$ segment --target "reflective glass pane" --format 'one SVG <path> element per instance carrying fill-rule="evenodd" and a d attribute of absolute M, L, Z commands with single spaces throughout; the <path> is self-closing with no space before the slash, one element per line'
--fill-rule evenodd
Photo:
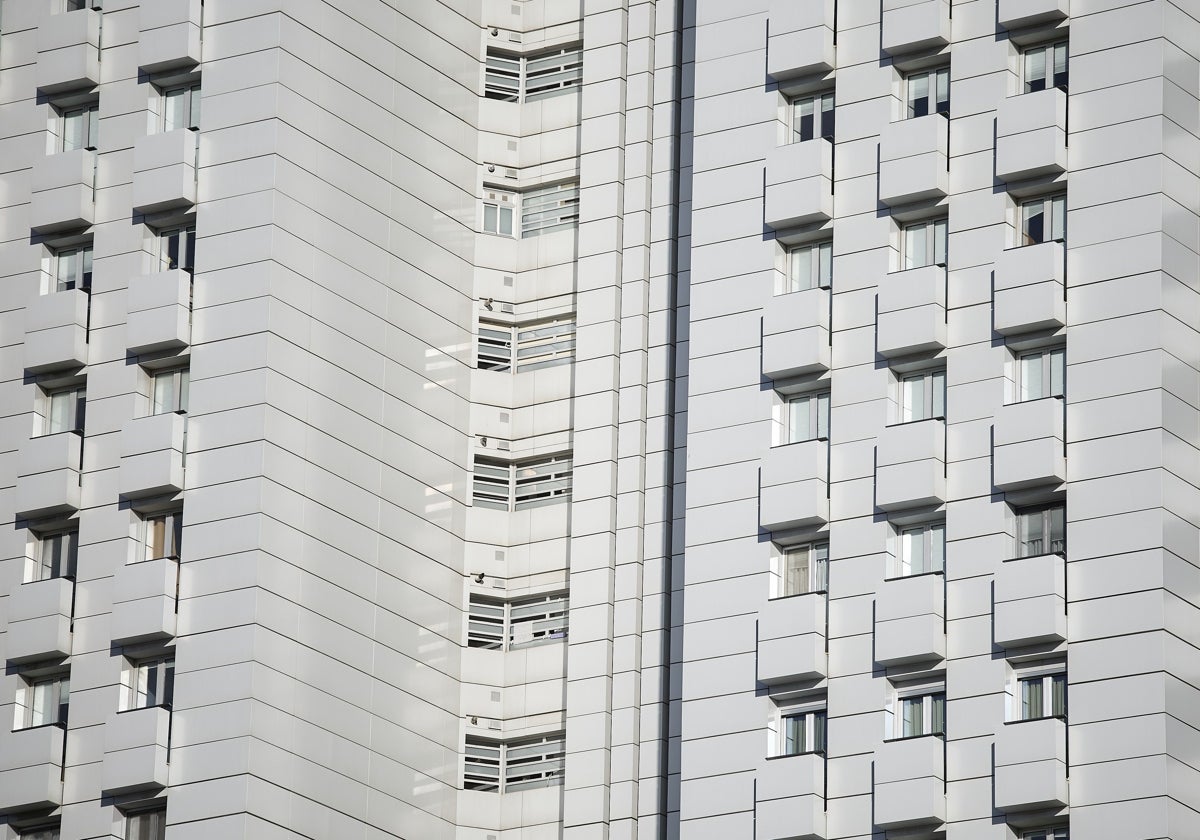
<path fill-rule="evenodd" d="M 808 247 L 794 248 L 790 253 L 790 263 L 789 292 L 804 290 L 812 288 L 812 248 Z"/>
<path fill-rule="evenodd" d="M 929 264 L 927 249 L 927 228 L 925 224 L 908 226 L 905 230 L 905 240 L 904 244 L 905 268 L 909 269 L 925 266 Z"/>
<path fill-rule="evenodd" d="M 924 571 L 940 571 L 944 569 L 945 538 L 945 525 L 937 524 L 930 527 L 929 542 L 930 542 L 929 563 L 929 567 Z"/>
<path fill-rule="evenodd" d="M 945 371 L 934 371 L 931 376 L 931 387 L 932 392 L 931 407 L 933 417 L 945 417 Z"/>
<path fill-rule="evenodd" d="M 1019 365 L 1020 391 L 1020 401 L 1039 399 L 1046 395 L 1043 380 L 1043 353 L 1036 353 L 1021 357 Z"/>
<path fill-rule="evenodd" d="M 1049 352 L 1050 388 L 1047 396 L 1062 396 L 1065 392 L 1065 349 L 1059 348 Z"/>
<path fill-rule="evenodd" d="M 904 379 L 901 384 L 902 422 L 910 422 L 924 419 L 925 394 L 925 376 L 912 376 Z"/>
<path fill-rule="evenodd" d="M 164 92 L 164 131 L 170 131 L 186 127 L 188 102 L 185 89 L 176 89 Z"/>

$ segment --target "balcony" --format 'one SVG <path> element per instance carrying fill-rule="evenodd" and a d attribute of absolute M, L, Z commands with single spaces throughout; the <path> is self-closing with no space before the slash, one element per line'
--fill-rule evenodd
<path fill-rule="evenodd" d="M 1066 465 L 1064 441 L 1064 400 L 1058 396 L 1004 405 L 995 416 L 993 436 L 993 482 L 996 488 L 1006 492 L 1040 486 L 1052 486 L 1066 482 Z"/>
<path fill-rule="evenodd" d="M 937 572 L 889 579 L 885 581 L 876 595 L 875 614 L 875 660 L 882 665 L 891 666 L 944 659 L 946 652 L 945 625 L 945 591 L 944 574 Z"/>
<path fill-rule="evenodd" d="M 767 48 L 767 74 L 777 81 L 807 76 L 822 75 L 833 70 L 835 65 L 834 28 L 834 0 L 772 0 L 769 12 L 769 34 Z"/>
<path fill-rule="evenodd" d="M 824 797 L 825 785 L 825 756 L 815 753 L 767 758 L 759 764 L 755 789 L 755 837 L 759 840 L 823 840 L 827 835 Z"/>
<path fill-rule="evenodd" d="M 940 48 L 950 42 L 951 35 L 950 0 L 883 0 L 882 39 L 881 45 L 884 52 L 893 56 L 914 51 Z"/>
<path fill-rule="evenodd" d="M 26 583 L 16 587 L 10 594 L 6 654 L 9 663 L 22 663 L 45 659 L 57 659 L 70 655 L 72 644 L 72 618 L 74 595 L 74 579 L 61 577 L 47 580 Z"/>
<path fill-rule="evenodd" d="M 113 580 L 113 602 L 110 630 L 112 643 L 122 645 L 167 640 L 174 637 L 176 630 L 179 562 L 177 558 L 170 557 L 128 564 L 118 567 Z"/>
<path fill-rule="evenodd" d="M 0 812 L 16 812 L 59 807 L 63 800 L 62 770 L 66 729 L 56 724 L 9 731 L 7 725 L 0 730 Z"/>
<path fill-rule="evenodd" d="M 128 316 L 126 326 L 126 345 L 128 352 L 137 355 L 161 351 L 176 351 L 187 347 L 190 342 L 191 330 L 192 275 L 180 268 L 132 278 L 128 287 Z"/>
<path fill-rule="evenodd" d="M 998 23 L 1003 27 L 1010 30 L 1033 25 L 1048 23 L 1068 17 L 1070 12 L 1070 0 L 998 0 Z"/>
<path fill-rule="evenodd" d="M 949 119 L 941 114 L 936 113 L 889 123 L 880 134 L 879 200 L 890 207 L 943 198 L 948 193 L 948 157 Z"/>
<path fill-rule="evenodd" d="M 121 712 L 109 716 L 104 729 L 105 750 L 101 773 L 101 787 L 104 793 L 111 796 L 141 791 L 155 791 L 168 785 L 168 753 L 171 713 L 168 708 L 155 706 Z"/>
<path fill-rule="evenodd" d="M 1065 641 L 1067 637 L 1065 556 L 1056 554 L 1047 554 L 1008 560 L 1000 565 L 994 579 L 993 633 L 995 645 L 1008 648 L 1047 643 L 1054 644 Z"/>
<path fill-rule="evenodd" d="M 126 423 L 121 434 L 121 455 L 118 487 L 121 497 L 127 499 L 178 493 L 184 489 L 184 461 L 187 415 L 180 412 L 171 412 L 133 419 Z"/>
<path fill-rule="evenodd" d="M 945 757 L 944 740 L 940 735 L 927 736 L 886 741 L 875 753 L 874 816 L 876 826 L 886 830 L 938 826 L 946 820 L 945 781 Z"/>
<path fill-rule="evenodd" d="M 48 155 L 36 161 L 31 178 L 30 228 L 36 233 L 45 234 L 91 226 L 95 219 L 94 185 L 95 181 L 96 152 L 86 149 L 77 150 Z M 83 13 L 74 12 L 63 16 Z"/>
<path fill-rule="evenodd" d="M 89 293 L 80 288 L 43 295 L 33 299 L 25 309 L 24 368 L 32 374 L 77 368 L 86 364 L 88 359 L 88 330 L 90 299 Z"/>
<path fill-rule="evenodd" d="M 995 745 L 994 791 L 996 809 L 1005 813 L 1063 807 L 1069 804 L 1066 755 L 1067 743 L 1067 723 L 1061 718 L 1044 718 L 1036 720 L 1009 722 L 997 734 Z"/>
<path fill-rule="evenodd" d="M 828 442 L 824 440 L 812 440 L 771 448 L 763 458 L 760 469 L 760 527 L 775 531 L 806 527 L 818 527 L 828 521 Z"/>
<path fill-rule="evenodd" d="M 36 82 L 39 92 L 46 94 L 95 87 L 100 83 L 100 45 L 101 13 L 91 8 L 42 17 L 37 32 L 37 51 Z"/>
<path fill-rule="evenodd" d="M 202 57 L 202 16 L 203 8 L 201 0 L 157 0 L 151 3 L 142 3 L 139 8 L 139 66 L 145 73 L 153 73 L 190 68 L 200 64 Z"/>
<path fill-rule="evenodd" d="M 829 290 L 820 288 L 773 296 L 763 308 L 762 371 L 764 376 L 776 380 L 824 372 L 830 368 L 830 346 L 829 329 L 830 311 Z"/>
<path fill-rule="evenodd" d="M 833 173 L 833 144 L 824 137 L 775 147 L 768 152 L 766 157 L 765 206 L 765 223 L 776 230 L 824 222 L 830 219 L 833 213 L 832 185 Z"/>
<path fill-rule="evenodd" d="M 135 140 L 133 162 L 134 167 L 132 193 L 134 211 L 146 214 L 191 207 L 196 201 L 196 170 L 198 132 L 185 129 L 140 136 Z"/>
<path fill-rule="evenodd" d="M 758 627 L 757 680 L 768 685 L 804 680 L 823 679 L 827 673 L 827 660 L 825 647 L 826 629 L 826 595 L 818 592 L 770 599 L 759 612 Z"/>
<path fill-rule="evenodd" d="M 885 511 L 894 511 L 942 504 L 946 499 L 945 464 L 945 422 L 940 418 L 885 427 L 877 439 L 876 466 L 876 506 Z"/>
<path fill-rule="evenodd" d="M 947 271 L 944 265 L 931 265 L 888 274 L 878 288 L 877 352 L 886 358 L 895 358 L 914 354 L 936 352 L 944 349 L 947 343 L 946 304 Z"/>
<path fill-rule="evenodd" d="M 1065 246 L 1060 240 L 1008 249 L 1000 254 L 994 265 L 993 300 L 993 329 L 1003 335 L 1015 335 L 1032 331 L 1062 328 L 1066 322 L 1065 275 Z"/>
<path fill-rule="evenodd" d="M 998 107 L 996 127 L 996 176 L 1005 181 L 1017 181 L 1064 172 L 1067 166 L 1066 128 L 1067 114 L 1067 92 L 1056 87 L 1045 90 L 1014 96 L 1001 101 Z"/>
<path fill-rule="evenodd" d="M 80 507 L 80 476 L 83 436 L 78 432 L 63 432 L 31 438 L 22 445 L 17 458 L 16 515 L 21 518 L 34 518 L 71 513 Z"/>

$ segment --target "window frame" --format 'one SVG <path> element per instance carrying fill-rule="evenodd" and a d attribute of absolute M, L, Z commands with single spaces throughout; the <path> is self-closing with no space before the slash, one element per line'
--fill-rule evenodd
<path fill-rule="evenodd" d="M 570 500 L 572 493 L 573 461 L 571 451 L 510 461 L 477 454 L 473 463 L 472 506 L 512 512 L 540 507 Z M 543 491 L 522 495 L 521 488 L 537 488 L 544 484 L 548 486 Z M 550 472 L 537 472 L 524 476 L 518 474 L 523 470 L 546 470 Z M 499 492 L 502 485 L 506 489 L 503 497 Z M 481 489 L 489 492 L 480 493 Z"/>
<path fill-rule="evenodd" d="M 190 365 L 183 365 L 169 368 L 147 371 L 149 378 L 149 416 L 173 413 L 186 415 L 190 390 Z M 160 399 L 160 382 L 170 381 L 170 390 L 163 397 L 169 396 L 169 405 L 166 399 Z"/>
<path fill-rule="evenodd" d="M 1041 399 L 1065 397 L 1066 384 L 1066 343 L 1019 352 L 1016 356 L 1016 402 L 1027 402 Z M 1040 390 L 1035 394 L 1031 391 L 1026 370 L 1025 360 L 1041 357 L 1039 376 Z M 1056 371 L 1056 359 L 1062 359 Z M 1056 392 L 1055 380 L 1056 374 L 1059 382 Z"/>
<path fill-rule="evenodd" d="M 816 139 L 834 140 L 836 123 L 836 105 L 835 92 L 832 88 L 791 97 L 787 101 L 787 130 L 788 144 L 803 142 Z M 808 114 L 802 113 L 806 105 L 809 110 Z M 809 120 L 806 126 L 804 119 Z"/>
<path fill-rule="evenodd" d="M 17 832 L 17 840 L 60 840 L 61 836 L 61 827 L 57 824 L 43 825 L 25 828 Z"/>
<path fill-rule="evenodd" d="M 1067 213 L 1067 191 L 1062 191 L 1022 201 L 1018 207 L 1018 218 L 1019 228 L 1018 233 L 1019 245 L 1023 247 L 1051 242 L 1065 242 Z M 1040 210 L 1040 233 L 1033 226 L 1033 210 Z"/>
<path fill-rule="evenodd" d="M 785 251 L 785 269 L 781 280 L 777 284 L 776 295 L 789 294 L 818 288 L 829 289 L 832 285 L 832 239 L 825 239 L 787 247 Z"/>
<path fill-rule="evenodd" d="M 920 422 L 927 420 L 945 418 L 946 390 L 946 367 L 937 367 L 909 373 L 897 373 L 898 398 L 897 403 L 900 424 Z M 916 394 L 910 394 L 910 383 L 920 382 L 920 412 L 913 412 Z"/>
<path fill-rule="evenodd" d="M 162 559 L 180 560 L 182 540 L 182 529 L 184 524 L 182 507 L 175 507 L 165 510 L 149 511 L 138 514 L 138 539 L 141 557 L 136 562 L 149 562 Z M 161 541 L 155 532 L 161 520 Z"/>
<path fill-rule="evenodd" d="M 1021 840 L 1069 840 L 1069 826 L 1065 825 L 1050 826 L 1022 831 Z"/>
<path fill-rule="evenodd" d="M 934 266 L 946 267 L 948 259 L 948 216 L 937 216 L 904 225 L 901 230 L 902 270 L 909 270 Z M 917 262 L 915 245 L 920 241 L 923 262 Z"/>
<path fill-rule="evenodd" d="M 91 99 L 78 104 L 59 106 L 55 108 L 58 136 L 55 150 L 59 153 L 81 150 L 95 151 L 98 147 L 99 131 L 99 113 L 98 100 Z M 68 129 L 71 120 L 76 117 L 80 117 L 79 143 L 69 143 L 69 135 Z"/>
<path fill-rule="evenodd" d="M 786 598 L 809 594 L 822 594 L 828 591 L 829 555 L 829 539 L 820 539 L 794 545 L 780 546 L 777 554 L 772 598 Z"/>
<path fill-rule="evenodd" d="M 172 709 L 175 674 L 175 651 L 170 651 L 143 656 L 129 657 L 125 683 L 122 687 L 122 712 L 154 708 Z"/>
<path fill-rule="evenodd" d="M 943 574 L 945 570 L 946 541 L 945 540 L 946 528 L 944 519 L 926 522 L 894 526 L 896 543 L 893 579 L 918 576 L 926 574 Z M 906 537 L 916 533 L 920 534 L 921 543 L 920 548 L 921 553 L 919 570 L 914 566 L 910 542 Z M 935 545 L 941 548 L 935 551 Z"/>
<path fill-rule="evenodd" d="M 468 610 L 467 647 L 501 651 L 522 649 L 567 640 L 569 633 L 569 594 L 563 590 L 555 592 L 509 599 L 497 598 L 481 593 L 471 592 L 468 598 Z M 518 640 L 518 635 L 522 635 L 527 625 L 535 625 L 528 639 Z M 538 607 L 525 615 L 516 615 L 517 611 Z M 536 625 L 540 622 L 546 623 L 539 633 Z"/>
<path fill-rule="evenodd" d="M 1069 39 L 1059 39 L 1027 47 L 1021 51 L 1019 59 L 1022 93 L 1038 92 L 1050 88 L 1068 90 L 1070 57 L 1069 52 Z M 1030 60 L 1041 54 L 1041 77 L 1036 76 Z M 1059 47 L 1061 47 L 1063 71 L 1059 72 L 1058 68 Z"/>
<path fill-rule="evenodd" d="M 47 672 L 34 666 L 33 673 L 21 673 L 22 702 L 17 704 L 14 718 L 14 730 L 54 726 L 66 727 L 69 718 L 70 670 L 58 669 Z"/>
<path fill-rule="evenodd" d="M 42 428 L 40 436 L 68 433 L 82 434 L 86 420 L 86 382 L 41 389 L 45 409 L 42 415 Z M 56 418 L 61 418 L 61 424 Z"/>
<path fill-rule="evenodd" d="M 519 204 L 518 193 L 514 190 L 489 187 L 485 185 L 483 189 L 482 210 L 480 229 L 484 233 L 511 238 L 519 238 Z M 506 211 L 508 220 L 508 232 L 502 230 L 501 222 L 506 215 L 501 211 Z M 489 208 L 494 209 L 494 223 L 489 227 Z"/>
<path fill-rule="evenodd" d="M 775 725 L 776 730 L 771 757 L 780 758 L 811 754 L 824 755 L 827 749 L 828 737 L 828 719 L 827 702 L 823 699 L 809 702 L 782 702 L 777 705 Z M 794 729 L 788 725 L 792 721 L 797 721 L 800 725 Z M 791 737 L 794 732 L 801 734 L 800 738 Z"/>
<path fill-rule="evenodd" d="M 78 289 L 90 294 L 92 284 L 94 265 L 94 250 L 91 241 L 60 248 L 50 248 L 51 278 L 49 294 Z"/>
<path fill-rule="evenodd" d="M 782 427 L 781 446 L 818 440 L 828 440 L 830 435 L 831 411 L 831 390 L 822 390 L 784 396 L 781 411 Z M 805 420 L 803 424 L 795 422 L 801 418 Z"/>
<path fill-rule="evenodd" d="M 575 353 L 576 313 L 572 313 L 536 320 L 508 323 L 480 319 L 478 331 L 476 365 L 478 369 L 500 372 L 519 373 L 573 363 Z"/>
<path fill-rule="evenodd" d="M 1043 556 L 1052 554 L 1065 556 L 1067 547 L 1066 512 L 1065 501 L 1014 508 L 1016 549 L 1015 559 Z M 1040 519 L 1040 536 L 1037 540 L 1038 544 L 1050 550 L 1031 551 L 1028 547 L 1034 540 L 1024 538 L 1023 525 L 1025 517 L 1036 517 Z M 1054 531 L 1054 512 L 1061 512 L 1062 522 L 1062 539 L 1058 541 L 1052 539 Z M 1060 548 L 1055 548 L 1055 544 L 1060 544 Z"/>
<path fill-rule="evenodd" d="M 1008 723 L 1017 723 L 1054 718 L 1066 720 L 1069 712 L 1069 692 L 1066 663 L 1062 658 L 1013 668 Z M 1028 690 L 1036 686 L 1036 696 Z M 1039 708 L 1030 710 L 1031 702 Z"/>
<path fill-rule="evenodd" d="M 940 114 L 946 117 L 950 116 L 951 98 L 950 69 L 949 64 L 924 70 L 915 71 L 905 74 L 903 88 L 903 104 L 905 119 L 913 119 L 934 114 Z M 926 87 L 925 93 L 919 96 L 915 89 L 922 81 Z M 940 96 L 944 81 L 945 97 Z"/>
<path fill-rule="evenodd" d="M 200 131 L 202 97 L 200 80 L 193 80 L 181 83 L 168 85 L 159 87 L 161 106 L 161 114 L 159 122 L 160 131 L 164 133 L 177 130 Z M 170 99 L 174 96 L 182 96 L 183 104 L 179 111 L 182 119 L 177 125 L 170 119 L 171 111 Z"/>
<path fill-rule="evenodd" d="M 79 540 L 79 530 L 76 524 L 74 527 L 61 528 L 34 533 L 33 556 L 27 583 L 39 582 L 61 578 L 74 579 L 77 571 Z M 46 553 L 49 549 L 53 556 L 47 561 Z"/>
<path fill-rule="evenodd" d="M 123 833 L 125 840 L 166 840 L 167 814 L 166 804 L 162 804 L 154 807 L 144 808 L 122 812 L 125 824 Z M 142 829 L 135 828 L 134 820 L 149 819 L 150 825 Z"/>
<path fill-rule="evenodd" d="M 572 43 L 524 54 L 491 47 L 485 49 L 483 98 L 513 103 L 533 102 L 580 90 L 583 80 L 583 45 L 579 42 Z"/>
<path fill-rule="evenodd" d="M 501 793 L 562 785 L 565 773 L 565 732 L 559 731 L 533 736 L 510 739 L 499 739 L 467 734 L 464 743 L 463 787 L 467 790 Z M 548 771 L 519 781 L 510 781 L 510 769 L 515 766 L 519 768 L 534 768 L 539 764 L 551 765 Z M 539 745 L 543 751 L 521 759 L 517 764 L 512 759 L 512 753 Z M 477 770 L 473 773 L 472 768 L 494 769 L 494 773 Z M 473 755 L 483 760 L 471 761 Z M 488 752 L 486 757 L 479 754 L 484 751 Z"/>
<path fill-rule="evenodd" d="M 579 220 L 580 191 L 578 181 L 572 180 L 534 186 L 524 189 L 517 194 L 519 209 L 519 232 L 517 238 L 528 239 L 556 232 L 577 229 Z"/>
<path fill-rule="evenodd" d="M 191 276 L 195 273 L 196 232 L 195 220 L 185 223 L 157 229 L 154 234 L 158 244 L 159 271 L 181 270 Z"/>
<path fill-rule="evenodd" d="M 946 693 L 944 681 L 930 682 L 923 681 L 916 684 L 895 686 L 894 691 L 891 733 L 888 740 L 899 740 L 931 736 L 944 737 L 946 730 Z M 917 717 L 906 713 L 919 702 L 920 706 L 920 731 L 913 731 L 909 724 Z"/>

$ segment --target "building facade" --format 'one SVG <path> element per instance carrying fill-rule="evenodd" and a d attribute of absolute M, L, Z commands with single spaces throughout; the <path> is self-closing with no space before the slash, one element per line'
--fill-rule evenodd
<path fill-rule="evenodd" d="M 5 838 L 255 838 L 919 840 L 1183 840 L 1200 836 L 1200 14 L 1191 2 L 1072 0 L 748 0 L 0 0 L 0 657 L 0 830 Z"/>

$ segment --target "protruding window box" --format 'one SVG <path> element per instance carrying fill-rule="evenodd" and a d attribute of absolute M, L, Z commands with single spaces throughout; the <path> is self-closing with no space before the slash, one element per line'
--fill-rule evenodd
<path fill-rule="evenodd" d="M 63 796 L 62 767 L 66 729 L 61 723 L 9 731 L 6 725 L 0 732 L 0 812 L 17 812 L 58 807 L 62 804 Z"/>
<path fill-rule="evenodd" d="M 1063 172 L 1067 166 L 1066 129 L 1067 111 L 1067 92 L 1058 88 L 1051 88 L 1007 98 L 1001 101 L 997 109 L 996 176 L 1004 181 L 1016 181 Z"/>
<path fill-rule="evenodd" d="M 94 223 L 95 215 L 94 190 L 96 153 L 88 149 L 77 149 L 46 156 L 36 161 L 31 178 L 31 191 L 30 226 L 35 233 L 43 234 L 86 227 Z M 74 12 L 63 16 L 67 17 L 83 12 Z"/>
<path fill-rule="evenodd" d="M 914 354 L 936 352 L 946 347 L 947 331 L 945 310 L 947 275 L 945 265 L 931 265 L 888 274 L 878 288 L 877 352 L 888 359 Z"/>
<path fill-rule="evenodd" d="M 1003 27 L 1010 30 L 1028 26 L 1047 23 L 1063 19 L 1070 15 L 1070 0 L 998 0 L 998 23 Z"/>
<path fill-rule="evenodd" d="M 170 412 L 135 419 L 126 423 L 121 434 L 122 451 L 119 476 L 119 493 L 124 498 L 135 498 L 181 492 L 184 487 L 184 458 L 187 415 L 180 412 Z"/>
<path fill-rule="evenodd" d="M 945 423 L 943 419 L 936 418 L 927 420 L 885 427 L 877 439 L 876 468 L 876 506 L 883 510 L 892 511 L 942 504 L 946 499 L 945 464 Z"/>
<path fill-rule="evenodd" d="M 88 292 L 81 289 L 72 289 L 40 296 L 31 300 L 25 311 L 24 367 L 30 374 L 82 367 L 88 360 L 87 330 L 90 301 Z"/>
<path fill-rule="evenodd" d="M 882 50 L 890 55 L 942 47 L 950 42 L 951 34 L 950 0 L 883 0 L 882 39 Z"/>
<path fill-rule="evenodd" d="M 1065 247 L 1061 241 L 1047 241 L 1042 243 L 1009 249 L 1001 253 L 994 264 L 994 294 L 993 307 L 995 332 L 1005 335 L 1014 335 L 1032 331 L 1060 328 L 1066 324 L 1065 277 Z"/>
<path fill-rule="evenodd" d="M 758 642 L 757 681 L 768 685 L 803 680 L 821 679 L 827 674 L 827 658 L 825 648 L 826 624 L 826 596 L 823 591 L 770 599 L 758 614 Z"/>
<path fill-rule="evenodd" d="M 139 137 L 135 141 L 133 162 L 134 166 L 132 194 L 134 211 L 147 214 L 190 207 L 196 203 L 196 184 L 195 165 L 198 133 L 186 128 Z"/>
<path fill-rule="evenodd" d="M 776 230 L 823 222 L 832 217 L 833 144 L 823 137 L 779 146 L 768 151 L 766 159 L 765 222 Z"/>
<path fill-rule="evenodd" d="M 824 796 L 825 786 L 825 756 L 819 752 L 765 758 L 759 765 L 755 787 L 756 801 L 755 836 L 761 840 L 820 840 L 827 836 Z"/>
<path fill-rule="evenodd" d="M 1067 479 L 1063 438 L 1064 430 L 1064 401 L 1057 396 L 1004 405 L 994 418 L 993 483 L 1001 491 L 1011 491 L 1038 486 L 1062 484 Z"/>
<path fill-rule="evenodd" d="M 829 320 L 830 316 L 829 291 L 821 287 L 772 297 L 763 308 L 762 371 L 764 376 L 774 379 L 783 379 L 827 371 L 830 366 Z"/>
<path fill-rule="evenodd" d="M 125 711 L 110 716 L 104 726 L 105 752 L 102 766 L 101 787 L 106 795 L 115 795 L 161 789 L 168 784 L 168 746 L 171 711 L 162 705 Z"/>
<path fill-rule="evenodd" d="M 1067 723 L 1062 718 L 1050 717 L 1034 720 L 1009 722 L 997 734 L 995 744 L 995 768 L 994 773 L 995 807 L 1005 813 L 1063 807 L 1069 804 L 1066 755 Z"/>
<path fill-rule="evenodd" d="M 17 461 L 16 516 L 24 518 L 34 518 L 71 513 L 80 507 L 80 470 L 83 437 L 79 432 L 70 431 L 31 438 L 21 446 Z"/>
<path fill-rule="evenodd" d="M 6 656 L 9 662 L 19 663 L 70 656 L 72 635 L 71 626 L 74 592 L 74 580 L 66 576 L 46 580 L 26 583 L 15 588 L 9 596 Z"/>
<path fill-rule="evenodd" d="M 191 336 L 192 275 L 180 268 L 132 278 L 128 287 L 128 315 L 126 327 L 126 348 L 134 355 L 161 351 L 176 351 L 189 345 Z"/>
<path fill-rule="evenodd" d="M 101 23 L 100 12 L 91 8 L 46 16 L 42 19 L 37 30 L 37 56 L 36 83 L 39 91 L 48 94 L 77 89 L 94 87 L 100 83 L 100 35 Z"/>
<path fill-rule="evenodd" d="M 946 648 L 944 617 L 945 605 L 945 591 L 944 576 L 940 571 L 885 580 L 876 597 L 875 612 L 875 660 L 885 666 L 934 661 L 945 658 Z"/>
<path fill-rule="evenodd" d="M 767 51 L 767 74 L 777 81 L 828 73 L 835 68 L 834 23 L 835 0 L 772 0 L 769 13 L 769 33 Z"/>
<path fill-rule="evenodd" d="M 947 165 L 949 121 L 943 114 L 935 113 L 890 123 L 883 128 L 880 139 L 879 200 L 892 207 L 916 202 L 943 198 L 947 194 L 949 186 Z"/>
<path fill-rule="evenodd" d="M 1017 647 L 1038 644 L 1063 642 L 1067 636 L 1065 584 L 1065 558 L 1058 554 L 1047 554 L 1008 560 L 1000 565 L 994 580 L 994 599 L 993 622 L 995 644 L 1002 647 Z"/>
<path fill-rule="evenodd" d="M 202 0 L 156 0 L 156 2 L 141 4 L 139 10 L 139 67 L 148 74 L 193 67 L 202 61 Z"/>
<path fill-rule="evenodd" d="M 177 558 L 167 557 L 119 566 L 113 580 L 113 602 L 110 631 L 113 643 L 124 645 L 171 639 L 175 634 L 177 618 L 176 612 L 179 562 Z"/>
<path fill-rule="evenodd" d="M 760 470 L 760 526 L 768 531 L 820 526 L 828 521 L 828 442 L 818 439 L 774 447 L 769 450 L 762 460 Z"/>
<path fill-rule="evenodd" d="M 875 754 L 874 801 L 874 821 L 877 827 L 887 830 L 925 826 L 937 826 L 946 821 L 946 804 L 944 791 L 945 759 L 944 740 L 939 734 L 885 741 Z"/>

